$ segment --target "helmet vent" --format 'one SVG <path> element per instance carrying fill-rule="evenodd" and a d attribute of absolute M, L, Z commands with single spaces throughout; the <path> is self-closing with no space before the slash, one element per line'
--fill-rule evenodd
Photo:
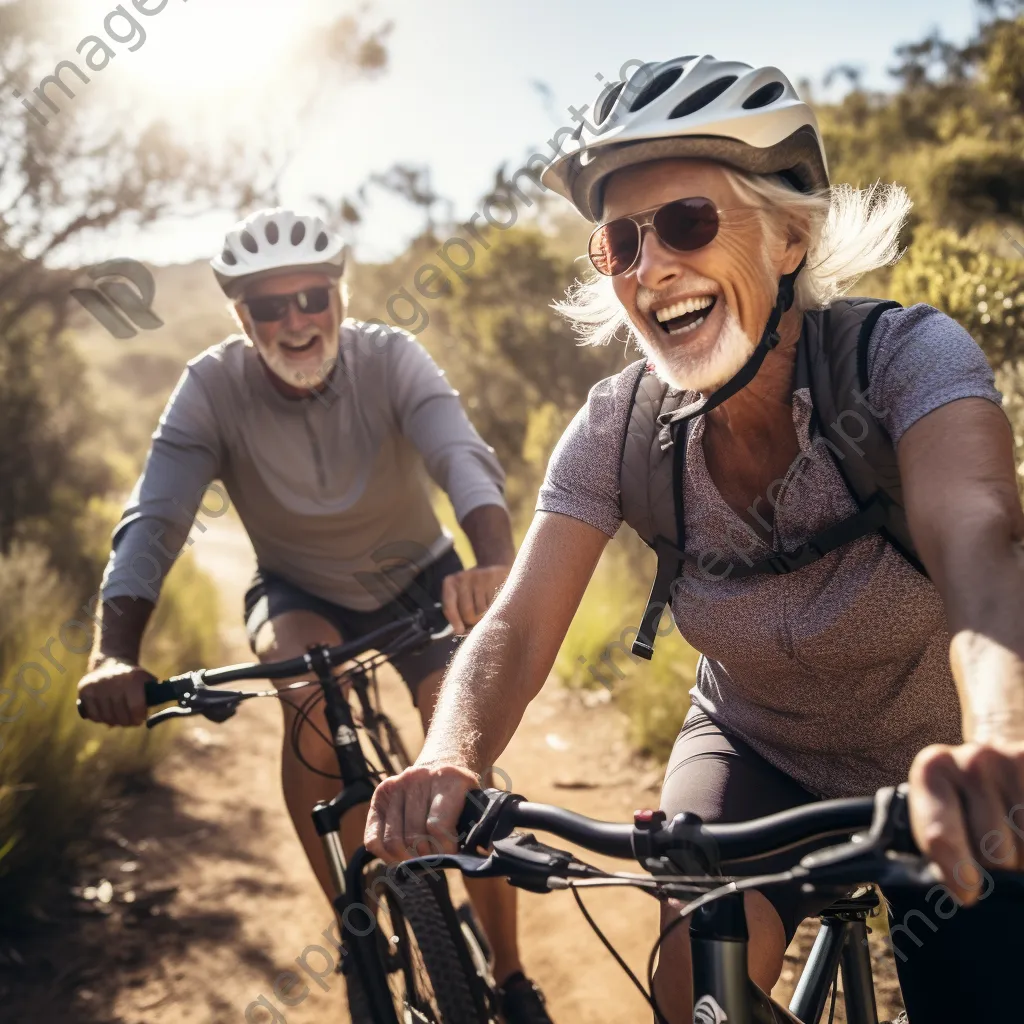
<path fill-rule="evenodd" d="M 737 76 L 726 76 L 699 88 L 677 105 L 669 115 L 669 119 L 673 119 L 688 116 L 704 108 L 716 99 L 737 81 Z"/>
<path fill-rule="evenodd" d="M 785 91 L 785 86 L 779 82 L 772 82 L 760 88 L 744 101 L 742 105 L 745 110 L 756 109 L 770 105 L 779 99 Z"/>
<path fill-rule="evenodd" d="M 265 235 L 269 243 L 273 245 L 277 243 L 279 239 L 279 230 L 277 224 L 271 220 L 265 227 Z"/>
<path fill-rule="evenodd" d="M 237 265 L 237 259 L 231 249 L 225 248 L 222 253 L 221 258 L 224 263 L 232 266 Z"/>
<path fill-rule="evenodd" d="M 671 87 L 682 75 L 683 68 L 671 68 L 659 74 L 639 93 L 630 106 L 630 112 L 636 112 L 655 100 Z"/>
<path fill-rule="evenodd" d="M 315 251 L 320 252 L 327 248 L 329 241 L 327 234 L 325 232 L 321 232 L 316 239 L 314 246 Z"/>
<path fill-rule="evenodd" d="M 306 227 L 304 223 L 298 220 L 293 227 L 290 235 L 290 239 L 293 246 L 298 246 L 304 239 L 306 232 Z"/>
<path fill-rule="evenodd" d="M 607 119 L 616 101 L 625 85 L 625 82 L 618 82 L 613 85 L 608 92 L 604 93 L 599 101 L 597 110 L 594 117 L 594 123 L 598 125 L 603 124 Z"/>
<path fill-rule="evenodd" d="M 251 233 L 247 229 L 240 234 L 240 240 L 244 248 L 251 253 L 256 254 L 259 250 L 257 242 Z"/>

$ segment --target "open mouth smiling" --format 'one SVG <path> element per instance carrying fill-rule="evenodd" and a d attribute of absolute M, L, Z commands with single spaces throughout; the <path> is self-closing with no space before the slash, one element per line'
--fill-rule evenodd
<path fill-rule="evenodd" d="M 665 333 L 672 335 L 685 334 L 697 329 L 708 317 L 717 304 L 717 296 L 708 294 L 680 300 L 652 311 L 657 323 Z"/>
<path fill-rule="evenodd" d="M 306 342 L 287 342 L 283 341 L 279 342 L 280 348 L 289 355 L 294 354 L 302 354 L 313 348 L 318 341 L 320 341 L 321 335 L 317 333 L 311 336 Z"/>

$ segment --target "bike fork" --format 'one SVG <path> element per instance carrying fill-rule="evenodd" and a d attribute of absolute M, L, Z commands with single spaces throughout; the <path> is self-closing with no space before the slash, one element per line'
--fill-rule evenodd
<path fill-rule="evenodd" d="M 308 653 L 309 662 L 316 674 L 324 696 L 324 710 L 340 772 L 343 791 L 328 802 L 318 802 L 312 813 L 314 825 L 323 845 L 337 894 L 344 899 L 347 891 L 346 880 L 347 863 L 341 841 L 340 830 L 341 818 L 353 806 L 371 801 L 374 788 L 353 721 L 350 707 L 325 657 L 326 648 L 314 647 Z"/>
<path fill-rule="evenodd" d="M 855 909 L 822 915 L 822 924 L 790 1004 L 790 1010 L 803 1024 L 818 1024 L 822 1017 L 831 986 L 837 983 L 838 972 L 841 966 L 847 1024 L 878 1024 L 865 920 L 867 910 Z"/>

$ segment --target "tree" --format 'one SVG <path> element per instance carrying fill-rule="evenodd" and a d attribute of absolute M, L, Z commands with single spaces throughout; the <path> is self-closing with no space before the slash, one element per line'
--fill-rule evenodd
<path fill-rule="evenodd" d="M 166 123 L 113 120 L 86 92 L 46 123 L 12 99 L 15 111 L 0 125 L 0 555 L 7 554 L 18 540 L 33 539 L 49 549 L 55 567 L 80 579 L 88 574 L 78 550 L 74 525 L 91 495 L 104 491 L 110 480 L 104 457 L 94 442 L 99 415 L 82 385 L 82 366 L 63 331 L 68 316 L 70 291 L 79 273 L 72 263 L 74 247 L 90 236 L 124 224 L 145 225 L 169 216 L 186 216 L 217 208 L 241 208 L 274 197 L 274 170 L 279 162 L 268 144 L 227 140 L 222 152 L 214 156 L 175 137 Z M 302 54 L 305 88 L 289 98 L 295 117 L 311 110 L 329 76 L 374 74 L 386 66 L 388 25 L 367 28 L 363 18 L 337 14 L 339 1 L 328 24 L 319 28 Z M 50 40 L 60 43 L 63 7 L 61 0 L 14 0 L 0 5 L 0 57 L 9 87 L 30 96 L 31 84 L 54 72 Z"/>

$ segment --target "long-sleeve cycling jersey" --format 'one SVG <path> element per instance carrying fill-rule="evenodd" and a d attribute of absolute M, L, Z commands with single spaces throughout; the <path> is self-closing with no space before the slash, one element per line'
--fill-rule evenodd
<path fill-rule="evenodd" d="M 460 523 L 475 507 L 503 504 L 504 474 L 495 456 L 469 422 L 456 392 L 419 342 L 403 331 L 347 320 L 342 324 L 339 359 L 325 391 L 299 399 L 286 397 L 273 387 L 253 345 L 240 335 L 212 347 L 189 362 L 159 421 L 145 465 L 117 526 L 101 597 L 135 596 L 155 600 L 164 576 L 185 542 L 207 487 L 220 479 L 251 540 L 261 569 L 276 573 L 317 596 L 357 610 L 377 609 L 452 545 L 431 508 L 427 474 L 448 494 Z"/>

